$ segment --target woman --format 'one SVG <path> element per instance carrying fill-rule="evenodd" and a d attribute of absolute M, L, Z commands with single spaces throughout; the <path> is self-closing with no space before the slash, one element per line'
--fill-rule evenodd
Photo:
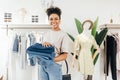
<path fill-rule="evenodd" d="M 63 31 L 60 29 L 61 15 L 61 9 L 60 9 L 57 7 L 51 7 L 46 10 L 46 11 L 48 18 L 49 23 L 52 28 L 51 31 L 47 32 L 44 36 L 42 44 L 42 46 L 46 47 L 51 46 L 51 45 L 55 47 L 55 54 L 54 63 L 52 65 L 43 67 L 40 66 L 40 80 L 62 80 L 62 76 L 61 63 L 63 61 L 67 58 L 69 39 L 68 35 Z"/>

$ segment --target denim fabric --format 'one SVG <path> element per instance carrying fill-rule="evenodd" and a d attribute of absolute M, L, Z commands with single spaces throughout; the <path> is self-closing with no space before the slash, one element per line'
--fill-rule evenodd
<path fill-rule="evenodd" d="M 62 80 L 62 72 L 61 65 L 58 64 L 54 62 L 52 62 L 52 64 L 50 66 L 46 65 L 43 66 L 39 65 L 39 80 Z"/>
<path fill-rule="evenodd" d="M 47 56 L 47 54 L 52 54 L 50 53 L 54 52 L 54 47 L 52 46 L 47 47 L 43 47 L 42 44 L 36 43 L 35 44 L 30 46 L 30 47 L 27 48 L 27 51 L 30 51 L 35 52 L 39 54 L 40 53 L 47 53 L 45 55 Z M 44 55 L 44 54 L 40 54 L 43 55 Z"/>
<path fill-rule="evenodd" d="M 38 64 L 40 64 L 40 65 L 50 65 L 52 61 L 53 62 L 53 58 L 54 58 L 54 52 L 53 53 L 51 53 L 51 55 L 49 53 L 48 56 L 46 56 L 44 55 L 45 53 L 41 53 L 40 54 L 38 52 L 27 51 L 28 55 L 29 55 L 30 63 L 31 66 L 34 66 L 36 64 L 36 59 L 37 59 Z M 41 54 L 43 54 L 42 56 Z M 48 57 L 49 56 L 49 57 Z"/>
<path fill-rule="evenodd" d="M 30 45 L 36 44 L 35 43 L 35 38 L 33 34 L 29 34 L 28 36 L 30 41 Z"/>
<path fill-rule="evenodd" d="M 16 35 L 14 40 L 13 47 L 12 51 L 14 52 L 18 52 L 19 48 L 20 36 Z"/>
<path fill-rule="evenodd" d="M 41 44 L 37 43 L 27 48 L 27 50 L 26 50 L 29 56 L 30 62 L 31 65 L 34 66 L 36 62 L 36 57 L 37 59 L 38 64 L 43 65 L 48 65 L 52 62 L 53 62 L 55 55 L 54 51 L 54 47 L 52 46 L 47 47 L 43 47 Z"/>

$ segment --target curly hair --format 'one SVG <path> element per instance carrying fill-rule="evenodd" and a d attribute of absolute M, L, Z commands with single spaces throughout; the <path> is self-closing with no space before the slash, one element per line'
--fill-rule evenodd
<path fill-rule="evenodd" d="M 52 14 L 57 14 L 61 20 L 61 13 L 62 13 L 60 8 L 56 7 L 51 7 L 47 9 L 46 12 L 48 16 L 48 17 Z"/>

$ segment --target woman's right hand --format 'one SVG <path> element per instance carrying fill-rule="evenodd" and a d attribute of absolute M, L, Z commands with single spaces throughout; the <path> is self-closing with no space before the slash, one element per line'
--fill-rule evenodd
<path fill-rule="evenodd" d="M 51 46 L 52 45 L 48 42 L 44 42 L 43 41 L 42 46 L 47 47 Z"/>

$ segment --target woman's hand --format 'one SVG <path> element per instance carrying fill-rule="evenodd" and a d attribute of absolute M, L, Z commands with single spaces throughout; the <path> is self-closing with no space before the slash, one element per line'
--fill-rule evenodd
<path fill-rule="evenodd" d="M 42 46 L 47 47 L 51 46 L 52 45 L 48 42 L 44 42 L 43 41 Z"/>

